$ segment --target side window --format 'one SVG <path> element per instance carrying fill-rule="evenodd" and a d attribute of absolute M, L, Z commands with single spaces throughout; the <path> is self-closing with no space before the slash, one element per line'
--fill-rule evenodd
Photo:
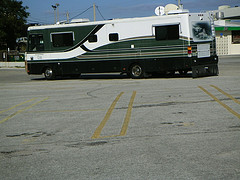
<path fill-rule="evenodd" d="M 164 40 L 174 40 L 179 39 L 179 25 L 169 25 L 167 26 L 156 26 L 155 29 L 155 38 L 157 41 Z"/>
<path fill-rule="evenodd" d="M 232 31 L 232 43 L 235 44 L 240 44 L 240 30 L 236 30 Z"/>
<path fill-rule="evenodd" d="M 93 34 L 91 34 L 88 39 L 89 42 L 92 43 L 97 42 L 97 35 Z"/>
<path fill-rule="evenodd" d="M 119 40 L 119 36 L 118 33 L 112 33 L 110 34 L 109 35 L 109 41 L 118 41 Z"/>
<path fill-rule="evenodd" d="M 32 34 L 30 35 L 29 36 L 28 47 L 29 51 L 43 51 L 44 49 L 44 42 L 43 35 L 41 34 Z"/>
<path fill-rule="evenodd" d="M 64 33 L 53 33 L 51 34 L 51 38 L 53 45 L 53 47 L 62 47 L 73 46 L 74 37 L 73 32 L 68 32 Z"/>

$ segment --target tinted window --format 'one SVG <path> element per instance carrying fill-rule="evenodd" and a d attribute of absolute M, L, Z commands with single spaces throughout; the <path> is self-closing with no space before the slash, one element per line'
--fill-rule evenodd
<path fill-rule="evenodd" d="M 236 31 L 232 31 L 232 43 L 235 44 L 240 44 L 240 30 L 234 30 Z"/>
<path fill-rule="evenodd" d="M 44 44 L 43 35 L 41 34 L 33 34 L 29 36 L 28 47 L 29 47 L 29 51 L 43 51 L 44 49 Z"/>
<path fill-rule="evenodd" d="M 156 40 L 172 40 L 179 39 L 179 25 L 170 25 L 166 26 L 156 26 L 155 29 L 155 36 Z"/>
<path fill-rule="evenodd" d="M 73 44 L 73 34 L 72 32 L 70 33 L 61 33 L 51 34 L 52 36 L 52 42 L 54 47 L 61 47 L 72 46 Z"/>
<path fill-rule="evenodd" d="M 90 43 L 97 42 L 97 35 L 93 34 L 91 34 L 88 39 L 88 40 Z"/>
<path fill-rule="evenodd" d="M 109 41 L 118 41 L 119 39 L 118 33 L 113 33 L 109 34 Z"/>

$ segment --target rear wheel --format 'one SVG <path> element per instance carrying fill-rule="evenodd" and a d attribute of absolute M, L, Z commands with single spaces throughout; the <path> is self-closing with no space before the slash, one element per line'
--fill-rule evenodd
<path fill-rule="evenodd" d="M 51 67 L 47 67 L 44 72 L 44 75 L 47 80 L 51 80 L 55 79 L 56 76 L 54 71 Z"/>
<path fill-rule="evenodd" d="M 76 79 L 80 77 L 81 76 L 81 72 L 80 74 L 71 74 L 70 77 Z"/>
<path fill-rule="evenodd" d="M 171 71 L 167 71 L 166 74 L 168 76 L 174 76 L 175 75 L 175 71 L 173 70 Z"/>
<path fill-rule="evenodd" d="M 187 75 L 188 71 L 189 70 L 182 70 L 178 71 L 180 75 Z"/>
<path fill-rule="evenodd" d="M 141 65 L 137 64 L 133 64 L 130 68 L 130 74 L 131 78 L 136 79 L 142 78 L 144 75 L 144 71 Z"/>

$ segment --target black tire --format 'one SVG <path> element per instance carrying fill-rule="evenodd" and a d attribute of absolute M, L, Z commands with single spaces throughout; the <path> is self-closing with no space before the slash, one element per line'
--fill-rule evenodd
<path fill-rule="evenodd" d="M 144 74 L 144 71 L 141 65 L 137 64 L 133 64 L 130 68 L 129 74 L 131 78 L 136 79 L 138 79 L 143 78 Z"/>
<path fill-rule="evenodd" d="M 218 76 L 219 74 L 218 66 L 215 66 L 213 69 L 213 74 L 214 76 Z"/>
<path fill-rule="evenodd" d="M 54 80 L 56 77 L 56 75 L 54 71 L 51 67 L 47 67 L 44 72 L 44 75 L 47 80 Z"/>
<path fill-rule="evenodd" d="M 175 71 L 171 70 L 173 71 L 168 71 L 167 70 L 166 75 L 171 77 L 175 75 Z"/>
<path fill-rule="evenodd" d="M 189 70 L 182 70 L 178 71 L 180 75 L 187 75 L 188 71 Z"/>
<path fill-rule="evenodd" d="M 71 74 L 70 77 L 74 79 L 76 79 L 80 78 L 81 74 Z"/>

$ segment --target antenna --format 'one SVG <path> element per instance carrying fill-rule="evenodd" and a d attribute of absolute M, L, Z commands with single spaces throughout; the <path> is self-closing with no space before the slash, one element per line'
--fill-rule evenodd
<path fill-rule="evenodd" d="M 183 9 L 183 4 L 181 4 L 181 0 L 178 0 L 178 5 L 179 9 Z"/>
<path fill-rule="evenodd" d="M 66 15 L 67 19 L 67 23 L 71 22 L 69 20 L 69 12 L 67 11 Z"/>
<path fill-rule="evenodd" d="M 178 6 L 179 8 L 181 4 L 181 0 L 178 0 Z"/>

